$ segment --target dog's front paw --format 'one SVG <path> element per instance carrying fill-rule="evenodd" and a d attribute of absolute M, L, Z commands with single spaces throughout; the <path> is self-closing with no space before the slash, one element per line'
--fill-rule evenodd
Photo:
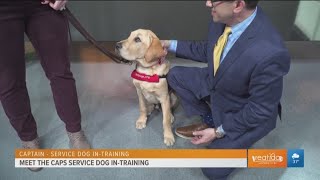
<path fill-rule="evenodd" d="M 142 120 L 140 120 L 140 119 L 136 121 L 136 128 L 138 129 L 142 129 L 146 127 L 146 121 Z"/>
<path fill-rule="evenodd" d="M 165 136 L 164 139 L 164 143 L 168 146 L 172 146 L 175 142 L 175 140 L 173 134 L 169 136 Z"/>

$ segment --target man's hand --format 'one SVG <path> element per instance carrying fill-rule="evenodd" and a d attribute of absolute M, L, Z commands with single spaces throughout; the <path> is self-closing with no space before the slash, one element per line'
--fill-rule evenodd
<path fill-rule="evenodd" d="M 200 144 L 204 144 L 211 143 L 215 138 L 216 140 L 216 136 L 215 129 L 211 128 L 206 128 L 208 129 L 205 129 L 201 131 L 197 131 L 193 132 L 194 137 L 195 136 L 191 141 L 192 143 L 196 145 Z"/>
<path fill-rule="evenodd" d="M 163 48 L 168 49 L 171 43 L 171 41 L 169 40 L 160 40 L 161 42 L 161 46 L 162 44 Z"/>
<path fill-rule="evenodd" d="M 40 3 L 45 4 L 49 4 L 50 6 L 51 7 L 56 10 L 64 10 L 65 8 L 65 4 L 66 4 L 68 0 L 55 0 L 57 1 L 51 0 L 44 0 Z"/>

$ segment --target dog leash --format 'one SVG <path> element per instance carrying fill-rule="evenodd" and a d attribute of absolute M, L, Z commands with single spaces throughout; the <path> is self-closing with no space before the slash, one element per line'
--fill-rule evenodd
<path fill-rule="evenodd" d="M 66 6 L 61 12 L 75 28 L 79 32 L 81 33 L 84 38 L 88 41 L 96 48 L 105 55 L 112 59 L 113 61 L 117 63 L 122 64 L 132 65 L 132 62 L 125 59 L 116 55 L 116 54 L 110 51 L 105 48 L 94 39 L 92 35 L 89 34 L 87 30 L 83 27 L 79 21 Z"/>

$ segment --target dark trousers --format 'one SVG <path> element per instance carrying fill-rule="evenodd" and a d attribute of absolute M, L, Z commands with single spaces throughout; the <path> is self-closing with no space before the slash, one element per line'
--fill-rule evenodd
<path fill-rule="evenodd" d="M 169 86 L 173 89 L 180 98 L 183 108 L 187 115 L 203 115 L 207 114 L 211 112 L 208 102 L 210 100 L 209 96 L 202 97 L 198 94 L 200 89 L 206 88 L 206 86 L 201 86 L 206 83 L 200 82 L 205 80 L 206 75 L 201 68 L 189 67 L 173 67 L 169 72 L 167 78 Z M 202 172 L 211 180 L 216 179 L 222 180 L 227 179 L 228 175 L 235 169 L 233 168 L 202 168 Z M 227 137 L 220 139 L 216 140 L 207 148 L 217 149 L 230 148 L 240 148 L 242 147 L 237 147 L 237 143 L 234 143 Z"/>
<path fill-rule="evenodd" d="M 210 108 L 207 102 L 210 100 L 209 95 L 210 95 L 209 90 L 204 84 L 207 84 L 204 81 L 206 77 L 205 71 L 203 68 L 191 67 L 173 67 L 169 72 L 167 76 L 167 80 L 170 88 L 174 90 L 181 100 L 181 104 L 187 116 L 191 116 L 198 115 L 202 116 L 206 115 L 211 112 Z M 203 89 L 201 93 L 199 89 Z"/>
<path fill-rule="evenodd" d="M 78 132 L 81 128 L 81 116 L 78 101 L 75 83 L 72 72 L 70 70 L 70 63 L 68 57 L 68 21 L 60 12 L 52 9 L 47 5 L 41 5 L 40 1 L 24 1 L 0 2 L 0 99 L 6 114 L 21 140 L 28 141 L 35 139 L 37 136 L 36 122 L 31 112 L 30 102 L 26 85 L 26 69 L 24 55 L 24 33 L 26 33 L 36 50 L 40 58 L 42 67 L 44 70 L 47 78 L 49 79 L 57 112 L 62 121 L 66 124 L 67 131 L 72 132 Z"/>

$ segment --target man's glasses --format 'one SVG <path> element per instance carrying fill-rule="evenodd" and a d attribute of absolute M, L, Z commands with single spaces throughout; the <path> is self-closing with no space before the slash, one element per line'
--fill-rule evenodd
<path fill-rule="evenodd" d="M 211 8 L 215 8 L 221 4 L 227 2 L 232 2 L 236 0 L 211 0 Z"/>
<path fill-rule="evenodd" d="M 236 0 L 211 0 L 211 3 L 220 2 L 231 2 Z"/>
<path fill-rule="evenodd" d="M 215 8 L 221 4 L 225 2 L 225 1 L 211 0 L 211 8 Z"/>

